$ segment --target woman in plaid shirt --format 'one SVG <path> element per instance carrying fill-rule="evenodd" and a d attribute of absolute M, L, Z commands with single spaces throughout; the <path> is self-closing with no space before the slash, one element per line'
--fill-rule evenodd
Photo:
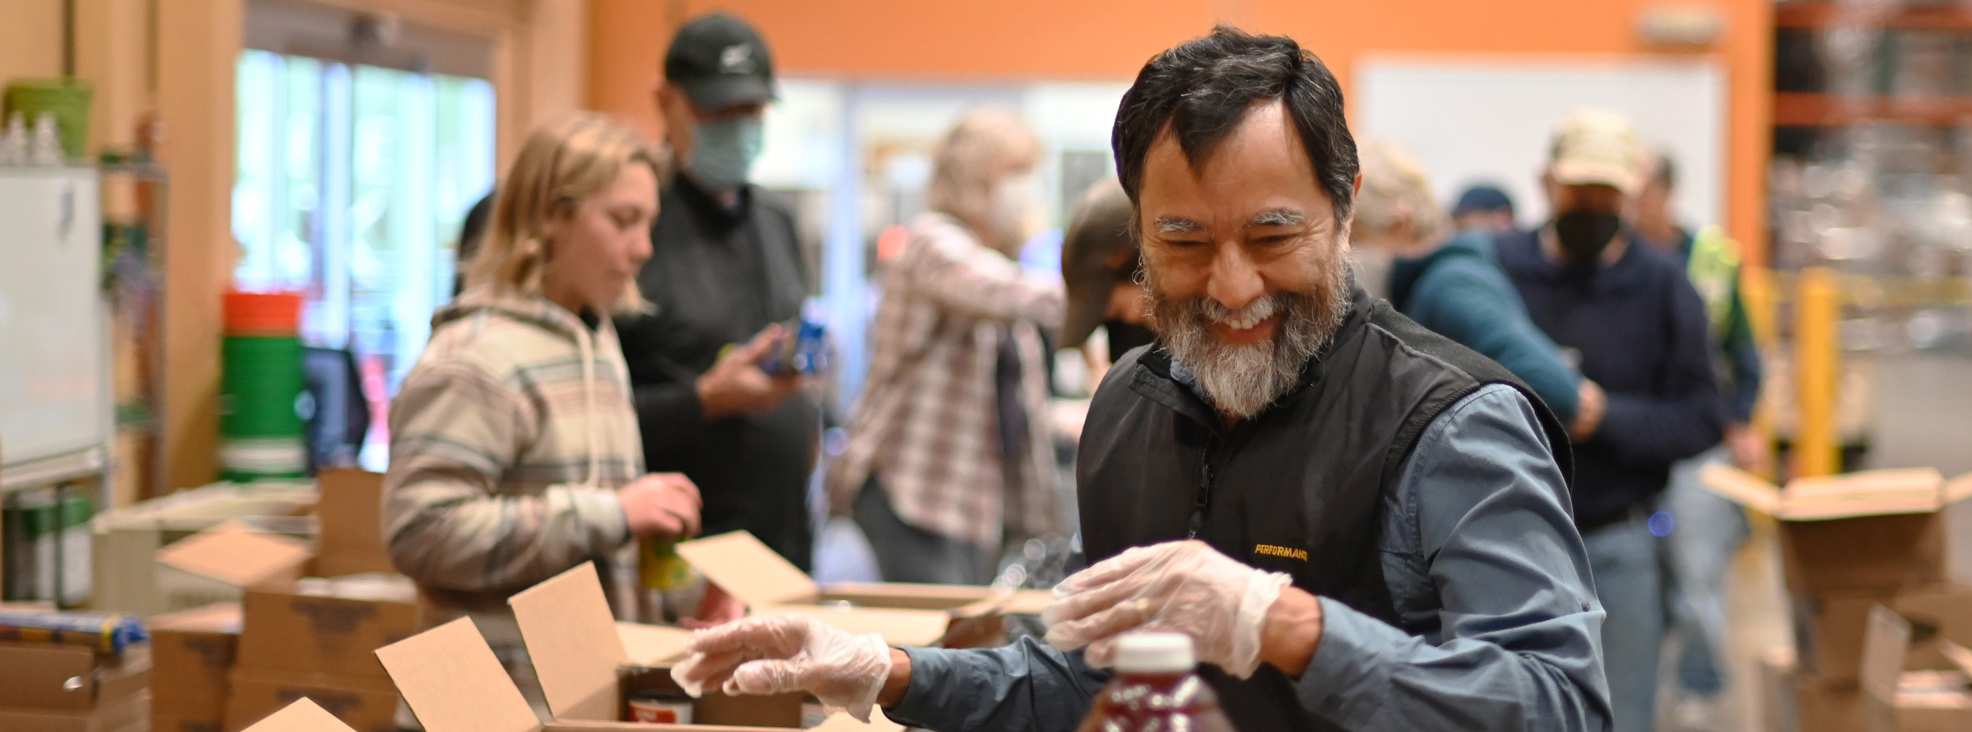
<path fill-rule="evenodd" d="M 1041 154 L 1038 142 L 1017 118 L 1001 111 L 982 110 L 968 114 L 939 142 L 927 197 L 930 210 L 913 220 L 906 250 L 888 265 L 874 325 L 874 352 L 869 377 L 854 410 L 846 452 L 829 466 L 828 484 L 834 512 L 853 515 L 870 540 L 886 580 L 970 584 L 987 583 L 1003 538 L 1045 534 L 1055 529 L 1054 459 L 1046 420 L 1047 389 L 1042 331 L 1059 327 L 1064 298 L 1058 280 L 1025 274 L 1014 259 L 1034 219 L 1031 174 Z"/>

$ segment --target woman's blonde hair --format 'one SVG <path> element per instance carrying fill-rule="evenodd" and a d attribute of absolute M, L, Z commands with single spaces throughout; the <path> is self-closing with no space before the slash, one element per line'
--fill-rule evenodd
<path fill-rule="evenodd" d="M 1425 244 L 1435 244 L 1447 236 L 1450 230 L 1449 216 L 1433 195 L 1429 178 L 1420 166 L 1400 148 L 1383 141 L 1365 141 L 1360 147 L 1362 186 L 1355 203 L 1354 230 L 1372 237 L 1382 234 L 1407 221 L 1418 239 Z"/>
<path fill-rule="evenodd" d="M 929 208 L 952 216 L 977 232 L 986 233 L 1009 222 L 994 222 L 996 203 L 994 185 L 1013 171 L 1032 167 L 1040 160 L 1041 144 L 1018 116 L 1004 110 L 988 108 L 969 111 L 941 139 L 933 153 L 933 170 L 926 194 L 926 203 Z"/>
<path fill-rule="evenodd" d="M 668 157 L 645 142 L 638 133 L 600 114 L 584 112 L 538 128 L 528 136 L 498 190 L 489 229 L 467 268 L 466 288 L 539 294 L 543 275 L 551 260 L 550 243 L 545 238 L 546 224 L 554 217 L 571 215 L 578 203 L 610 186 L 628 165 L 646 165 L 661 183 L 667 177 Z M 621 311 L 640 311 L 646 306 L 634 281 L 629 284 L 615 308 Z"/>

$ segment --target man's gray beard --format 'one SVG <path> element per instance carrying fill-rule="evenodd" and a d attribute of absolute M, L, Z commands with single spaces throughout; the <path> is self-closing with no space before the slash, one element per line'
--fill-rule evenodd
<path fill-rule="evenodd" d="M 1216 319 L 1234 314 L 1206 296 L 1174 302 L 1162 296 L 1153 277 L 1144 282 L 1150 300 L 1153 326 L 1170 357 L 1193 374 L 1199 387 L 1216 410 L 1239 419 L 1250 419 L 1296 387 L 1305 364 L 1330 343 L 1348 310 L 1350 289 L 1347 263 L 1338 261 L 1331 269 L 1335 274 L 1314 293 L 1282 293 L 1269 296 L 1274 313 L 1283 315 L 1278 329 L 1271 342 L 1240 346 L 1223 346 L 1210 334 L 1209 325 Z M 1257 300 L 1246 308 L 1268 307 Z"/>

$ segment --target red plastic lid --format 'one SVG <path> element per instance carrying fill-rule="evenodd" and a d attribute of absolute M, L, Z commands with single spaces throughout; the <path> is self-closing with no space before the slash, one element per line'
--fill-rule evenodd
<path fill-rule="evenodd" d="M 300 330 L 303 294 L 299 292 L 249 292 L 233 290 L 224 293 L 223 304 L 225 332 L 232 335 L 251 334 L 295 334 Z"/>

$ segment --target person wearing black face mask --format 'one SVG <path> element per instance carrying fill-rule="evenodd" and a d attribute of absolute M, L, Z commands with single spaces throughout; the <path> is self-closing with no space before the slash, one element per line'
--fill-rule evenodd
<path fill-rule="evenodd" d="M 1656 531 L 1650 519 L 1667 484 L 1672 464 L 1705 451 L 1720 441 L 1725 420 L 1710 360 L 1710 339 L 1704 305 L 1678 262 L 1638 242 L 1624 222 L 1625 203 L 1642 182 L 1642 151 L 1626 119 L 1608 112 L 1589 110 L 1570 115 L 1554 136 L 1544 180 L 1555 214 L 1539 229 L 1502 235 L 1494 242 L 1501 264 L 1520 293 L 1536 325 L 1573 357 L 1579 372 L 1604 390 L 1605 407 L 1601 422 L 1573 425 L 1577 475 L 1573 490 L 1575 519 L 1586 545 L 1601 602 L 1609 614 L 1602 635 L 1616 730 L 1652 730 L 1659 656 L 1665 625 Z"/>
<path fill-rule="evenodd" d="M 1149 312 L 1142 286 L 1136 282 L 1138 251 L 1136 241 L 1129 228 L 1133 210 L 1120 184 L 1111 177 L 1089 188 L 1078 206 L 1064 236 L 1062 264 L 1067 293 L 1067 305 L 1060 348 L 1083 348 L 1097 329 L 1104 331 L 1107 339 L 1106 353 L 1091 354 L 1091 384 L 1099 382 L 1109 365 L 1138 347 L 1154 345 L 1156 337 L 1148 326 Z"/>

